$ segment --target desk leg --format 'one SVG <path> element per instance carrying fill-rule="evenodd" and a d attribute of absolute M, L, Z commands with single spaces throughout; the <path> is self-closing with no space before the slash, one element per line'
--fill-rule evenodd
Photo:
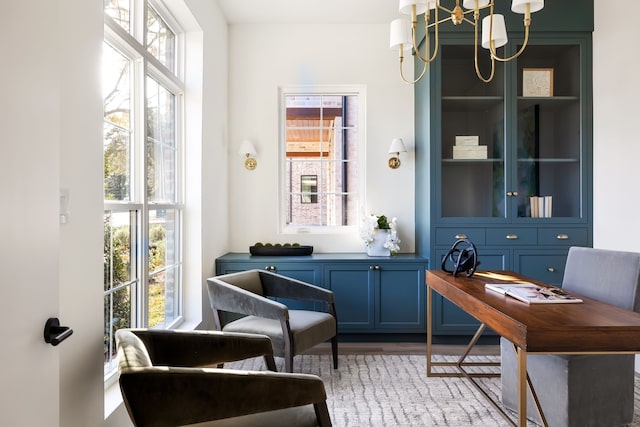
<path fill-rule="evenodd" d="M 432 356 L 432 294 L 433 292 L 431 287 L 427 285 L 427 317 L 426 321 L 427 333 L 426 356 L 427 362 L 427 376 L 431 376 Z"/>
<path fill-rule="evenodd" d="M 518 399 L 518 426 L 523 427 L 527 426 L 527 417 L 526 413 L 527 409 L 527 373 L 526 369 L 527 357 L 527 352 L 518 346 L 517 351 L 517 359 Z"/>

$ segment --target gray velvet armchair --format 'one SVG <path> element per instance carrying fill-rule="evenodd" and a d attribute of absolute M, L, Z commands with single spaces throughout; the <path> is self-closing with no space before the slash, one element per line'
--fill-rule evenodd
<path fill-rule="evenodd" d="M 222 427 L 331 426 L 324 385 L 320 378 L 314 375 L 281 373 L 269 371 L 244 371 L 207 367 L 252 357 L 264 356 L 268 367 L 275 369 L 270 339 L 266 336 L 226 333 L 214 331 L 181 331 L 121 329 L 116 332 L 118 355 L 119 382 L 126 408 L 134 425 L 141 427 L 171 427 L 196 424 L 200 426 Z"/>
<path fill-rule="evenodd" d="M 634 410 L 634 355 L 527 355 L 527 370 L 549 426 L 592 427 L 610 427 L 631 424 Z M 563 280 L 563 288 L 629 310 L 640 311 L 640 253 L 624 252 L 589 248 L 573 247 L 569 250 Z M 517 406 L 517 363 L 513 345 L 503 337 L 501 341 L 502 377 L 502 400 L 506 407 L 516 410 Z M 537 423 L 541 422 L 530 395 L 527 404 L 527 412 Z"/>
<path fill-rule="evenodd" d="M 333 292 L 329 290 L 281 275 L 263 270 L 249 270 L 241 272 L 218 276 L 208 279 L 208 291 L 217 329 L 229 332 L 254 333 L 268 335 L 272 342 L 275 356 L 284 357 L 286 372 L 293 372 L 293 357 L 324 341 L 331 340 L 334 370 L 338 365 L 337 322 Z M 323 305 L 325 311 L 289 309 L 286 305 L 274 299 L 283 298 L 301 301 L 311 301 Z M 221 312 L 228 312 L 245 315 L 239 319 L 225 323 Z"/>

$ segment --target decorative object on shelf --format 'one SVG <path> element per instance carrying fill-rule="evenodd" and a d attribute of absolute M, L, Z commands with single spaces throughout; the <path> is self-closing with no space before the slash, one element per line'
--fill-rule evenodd
<path fill-rule="evenodd" d="M 487 159 L 487 145 L 479 145 L 479 136 L 472 135 L 474 136 L 455 136 L 455 144 L 453 147 L 452 159 Z"/>
<path fill-rule="evenodd" d="M 311 255 L 313 252 L 313 246 L 306 246 L 295 243 L 292 244 L 288 243 L 281 244 L 277 243 L 275 244 L 258 242 L 254 245 L 249 247 L 249 251 L 251 255 L 262 256 L 300 256 Z"/>
<path fill-rule="evenodd" d="M 257 152 L 252 142 L 248 140 L 243 140 L 240 147 L 239 152 L 240 154 L 245 156 L 244 166 L 248 170 L 253 170 L 257 167 L 257 163 L 256 159 L 251 156 L 256 156 Z"/>
<path fill-rule="evenodd" d="M 388 162 L 388 166 L 393 169 L 397 169 L 401 164 L 399 157 L 400 152 L 407 152 L 404 144 L 402 138 L 394 138 L 389 148 L 388 152 L 397 155 L 394 157 L 389 158 Z"/>
<path fill-rule="evenodd" d="M 503 15 L 494 13 L 494 0 L 463 0 L 464 12 L 460 4 L 460 0 L 456 0 L 453 10 L 441 5 L 441 0 L 399 0 L 399 13 L 411 15 L 412 21 L 401 18 L 395 20 L 391 23 L 390 34 L 390 47 L 399 49 L 400 71 L 401 78 L 407 83 L 412 84 L 418 81 L 424 76 L 429 64 L 437 57 L 439 46 L 439 24 L 449 21 L 456 26 L 466 22 L 474 27 L 475 39 L 475 71 L 480 80 L 487 83 L 493 79 L 495 68 L 495 61 L 506 62 L 516 58 L 524 51 L 528 43 L 531 14 L 540 10 L 544 7 L 544 0 L 513 0 L 511 10 L 515 13 L 524 14 L 524 22 L 525 36 L 521 47 L 513 56 L 505 58 L 498 57 L 496 49 L 505 45 L 508 41 L 507 33 Z M 489 13 L 482 20 L 481 46 L 490 51 L 491 71 L 489 76 L 485 78 L 480 72 L 478 64 L 478 45 L 479 37 L 478 30 L 481 10 L 489 9 Z M 404 51 L 411 52 L 412 48 L 419 60 L 424 63 L 423 70 L 415 80 L 408 80 L 403 73 Z M 425 26 L 425 54 L 421 53 L 416 35 L 418 16 L 424 14 Z M 434 52 L 430 54 L 430 31 L 434 32 L 435 42 Z M 448 13 L 448 17 L 440 20 L 438 14 L 439 10 Z M 434 19 L 431 23 L 431 9 L 434 9 Z M 474 14 L 472 18 L 466 15 Z"/>
<path fill-rule="evenodd" d="M 399 251 L 399 246 L 400 240 L 397 231 L 397 221 L 394 217 L 390 222 L 385 215 L 378 216 L 373 214 L 364 218 L 361 227 L 361 237 L 367 247 L 367 254 L 370 256 L 388 256 Z"/>
<path fill-rule="evenodd" d="M 553 68 L 523 68 L 523 97 L 549 97 L 553 96 Z"/>

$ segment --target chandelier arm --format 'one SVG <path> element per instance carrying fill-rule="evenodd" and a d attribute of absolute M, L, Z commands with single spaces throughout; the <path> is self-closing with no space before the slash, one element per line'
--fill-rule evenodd
<path fill-rule="evenodd" d="M 414 80 L 412 81 L 405 78 L 403 71 L 403 56 L 401 56 L 400 59 L 400 74 L 403 81 L 408 84 L 414 84 L 416 83 L 423 78 L 427 69 L 428 65 L 427 61 L 423 63 L 423 69 L 419 76 Z"/>
<path fill-rule="evenodd" d="M 518 52 L 511 56 L 506 58 L 502 58 L 497 56 L 497 51 L 492 40 L 490 48 L 491 53 L 491 57 L 498 61 L 503 62 L 507 62 L 517 58 L 523 53 L 527 45 L 529 37 L 529 28 L 528 25 L 525 29 L 525 36 L 523 44 Z"/>
<path fill-rule="evenodd" d="M 485 78 L 482 74 L 479 68 L 478 59 L 478 23 L 477 18 L 474 24 L 474 64 L 477 77 L 484 83 L 488 83 L 492 81 L 495 73 L 495 59 L 493 54 L 490 55 L 491 63 L 491 69 L 489 77 Z M 491 46 L 494 46 L 493 41 L 491 41 Z"/>
<path fill-rule="evenodd" d="M 434 24 L 429 24 L 430 17 L 427 11 L 425 15 L 425 55 L 423 56 L 419 51 L 416 37 L 416 33 L 417 21 L 414 21 L 412 26 L 413 30 L 413 42 L 414 50 L 416 55 L 421 61 L 425 63 L 429 63 L 434 61 L 438 53 L 439 47 L 439 30 L 438 11 L 436 7 L 435 12 L 435 20 Z M 429 28 L 435 25 L 434 35 L 435 33 L 435 46 L 434 51 L 432 55 L 430 55 Z"/>
<path fill-rule="evenodd" d="M 528 2 L 525 7 L 524 22 L 525 32 L 525 36 L 524 41 L 519 51 L 510 57 L 506 58 L 502 58 L 497 56 L 497 52 L 492 41 L 490 44 L 491 57 L 501 62 L 507 62 L 517 58 L 523 53 L 528 43 L 529 36 L 529 32 L 531 20 L 530 11 L 530 5 Z M 490 11 L 493 12 L 493 7 Z"/>

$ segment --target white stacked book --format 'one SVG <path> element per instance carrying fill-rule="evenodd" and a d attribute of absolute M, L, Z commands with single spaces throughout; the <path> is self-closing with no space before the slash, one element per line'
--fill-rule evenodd
<path fill-rule="evenodd" d="M 453 147 L 453 159 L 487 159 L 487 145 L 479 145 L 479 136 L 455 136 L 455 144 Z"/>
<path fill-rule="evenodd" d="M 552 196 L 530 196 L 530 205 L 531 217 L 538 218 L 544 217 L 548 218 L 552 217 Z"/>

